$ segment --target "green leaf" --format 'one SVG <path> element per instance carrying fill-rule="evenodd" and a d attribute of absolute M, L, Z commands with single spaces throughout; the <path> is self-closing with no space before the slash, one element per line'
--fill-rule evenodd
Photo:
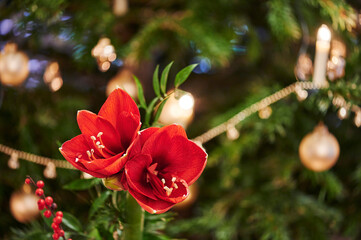
<path fill-rule="evenodd" d="M 94 178 L 92 179 L 78 179 L 73 181 L 69 183 L 62 187 L 65 189 L 70 190 L 84 190 L 89 189 L 95 185 L 100 183 L 101 181 L 102 180 L 98 178 Z"/>
<path fill-rule="evenodd" d="M 104 205 L 104 203 L 111 194 L 111 191 L 106 191 L 102 193 L 93 203 L 89 211 L 89 217 L 91 218 L 94 214 L 100 207 Z"/>
<path fill-rule="evenodd" d="M 165 104 L 168 99 L 164 99 L 159 106 L 155 115 L 154 122 L 158 122 L 157 121 L 159 118 L 163 108 Z"/>
<path fill-rule="evenodd" d="M 171 67 L 173 63 L 173 60 L 172 62 L 168 64 L 165 68 L 162 73 L 161 78 L 160 85 L 161 91 L 164 95 L 166 92 L 166 88 L 168 77 L 169 72 Z"/>
<path fill-rule="evenodd" d="M 143 88 L 140 81 L 139 80 L 134 74 L 133 77 L 135 80 L 135 81 L 137 88 L 138 92 L 138 96 L 139 102 L 141 107 L 145 109 L 147 108 L 145 99 L 144 95 Z"/>
<path fill-rule="evenodd" d="M 74 216 L 69 213 L 65 212 L 63 212 L 63 219 L 62 221 L 64 224 L 65 225 L 71 229 L 77 232 L 82 232 L 82 226 L 79 220 Z"/>
<path fill-rule="evenodd" d="M 189 76 L 193 70 L 198 64 L 193 64 L 184 68 L 180 71 L 177 74 L 175 78 L 174 84 L 176 88 L 177 88 L 186 81 Z"/>
<path fill-rule="evenodd" d="M 158 64 L 153 74 L 153 85 L 154 91 L 156 95 L 156 96 L 161 97 L 160 91 L 159 78 L 159 66 Z"/>
<path fill-rule="evenodd" d="M 145 122 L 146 125 L 149 126 L 149 121 L 150 123 L 151 116 L 154 110 L 154 107 L 156 103 L 156 102 L 160 99 L 157 97 L 153 99 L 149 105 L 146 111 Z"/>

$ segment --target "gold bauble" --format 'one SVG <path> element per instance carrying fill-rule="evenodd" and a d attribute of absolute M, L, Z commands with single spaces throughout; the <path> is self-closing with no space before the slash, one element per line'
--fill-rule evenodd
<path fill-rule="evenodd" d="M 118 88 L 120 88 L 125 91 L 134 99 L 138 98 L 138 93 L 134 78 L 133 79 L 133 74 L 130 70 L 126 69 L 123 69 L 112 79 L 108 82 L 107 86 L 106 91 L 107 96 L 109 96 L 111 92 Z"/>
<path fill-rule="evenodd" d="M 35 194 L 31 193 L 31 189 L 29 185 L 24 185 L 22 190 L 13 193 L 10 198 L 10 210 L 12 214 L 16 220 L 23 223 L 32 221 L 33 220 L 39 215 L 39 212 L 37 202 L 39 198 Z"/>
<path fill-rule="evenodd" d="M 13 86 L 18 86 L 22 84 L 27 78 L 29 73 L 29 69 L 28 65 L 29 59 L 26 54 L 20 51 L 17 51 L 17 46 L 13 43 L 7 43 L 4 49 L 0 55 L 0 80 L 4 85 Z"/>
<path fill-rule="evenodd" d="M 340 149 L 339 144 L 336 138 L 329 132 L 327 128 L 324 124 L 320 123 L 319 125 L 314 128 L 313 132 L 306 135 L 302 140 L 299 147 L 299 155 L 302 162 L 304 166 L 313 171 L 318 172 L 325 171 L 331 168 L 336 162 L 338 158 L 340 153 Z"/>
<path fill-rule="evenodd" d="M 161 123 L 166 125 L 175 123 L 180 125 L 186 128 L 189 124 L 193 118 L 194 112 L 194 98 L 190 93 L 177 89 L 174 93 L 170 94 L 168 99 L 164 106 L 160 116 L 158 120 Z"/>

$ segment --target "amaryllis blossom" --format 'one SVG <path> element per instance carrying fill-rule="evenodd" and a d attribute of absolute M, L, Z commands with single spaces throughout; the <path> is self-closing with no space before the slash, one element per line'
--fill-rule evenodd
<path fill-rule="evenodd" d="M 78 112 L 77 119 L 81 134 L 66 142 L 62 146 L 60 150 L 65 159 L 71 163 L 74 167 L 95 177 L 104 178 L 117 173 L 123 168 L 126 160 L 126 152 L 128 148 L 132 143 L 138 134 L 140 127 L 140 115 L 136 104 L 130 96 L 124 91 L 120 89 L 115 89 L 109 96 L 97 115 L 89 111 L 83 110 Z"/>
<path fill-rule="evenodd" d="M 207 156 L 206 152 L 196 144 L 188 139 L 184 130 L 180 125 L 170 125 L 160 128 L 149 128 L 142 131 L 129 149 L 128 154 L 128 160 L 125 165 L 124 170 L 125 178 L 122 176 L 123 185 L 127 187 L 129 192 L 145 210 L 151 213 L 162 213 L 168 210 L 175 204 L 185 200 L 189 194 L 189 186 L 195 182 L 201 174 L 206 164 Z"/>

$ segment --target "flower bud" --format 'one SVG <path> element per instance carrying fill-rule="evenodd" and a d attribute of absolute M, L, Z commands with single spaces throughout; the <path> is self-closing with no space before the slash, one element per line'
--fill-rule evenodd
<path fill-rule="evenodd" d="M 122 173 L 120 174 L 115 174 L 111 176 L 104 178 L 102 178 L 102 181 L 105 187 L 111 190 L 120 191 L 125 190 L 125 189 L 122 183 L 121 184 L 121 179 L 123 174 Z"/>

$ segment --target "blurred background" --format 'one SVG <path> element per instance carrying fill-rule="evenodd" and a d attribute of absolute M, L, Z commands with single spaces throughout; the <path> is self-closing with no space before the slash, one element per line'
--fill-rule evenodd
<path fill-rule="evenodd" d="M 361 20 L 361 1 L 325 0 L 199 0 L 195 1 L 177 0 L 0 0 L 0 143 L 15 149 L 55 159 L 63 159 L 57 148 L 65 141 L 80 133 L 76 121 L 77 109 L 87 109 L 97 113 L 109 93 L 116 87 L 124 88 L 136 100 L 138 95 L 132 75 L 136 75 L 142 83 L 147 102 L 154 97 L 152 82 L 153 71 L 158 64 L 161 70 L 173 60 L 168 90 L 172 90 L 175 73 L 189 64 L 199 63 L 181 89 L 185 91 L 183 97 L 167 102 L 159 122 L 163 124 L 177 122 L 186 127 L 189 138 L 194 138 L 232 117 L 236 113 L 267 96 L 295 82 L 316 81 L 312 76 L 318 71 L 326 74 L 329 88 L 321 90 L 300 90 L 253 115 L 203 145 L 209 155 L 207 167 L 198 182 L 192 187 L 190 200 L 172 210 L 174 219 L 160 231 L 171 238 L 148 238 L 153 239 L 315 239 L 348 240 L 361 238 L 361 112 L 359 106 L 361 102 L 361 59 L 360 50 Z M 94 190 L 74 191 L 62 188 L 69 182 L 84 177 L 79 171 L 48 164 L 42 165 L 23 160 L 16 154 L 0 153 L 0 239 L 44 239 L 39 235 L 30 234 L 48 231 L 38 213 L 36 201 L 23 185 L 26 174 L 45 181 L 47 193 L 52 195 L 60 208 L 76 216 L 83 225 L 88 225 L 90 208 L 94 198 Z M 323 23 L 330 32 L 325 39 L 316 33 Z M 327 43 L 325 52 L 321 45 L 322 41 Z M 114 239 L 104 235 L 100 239 Z"/>

